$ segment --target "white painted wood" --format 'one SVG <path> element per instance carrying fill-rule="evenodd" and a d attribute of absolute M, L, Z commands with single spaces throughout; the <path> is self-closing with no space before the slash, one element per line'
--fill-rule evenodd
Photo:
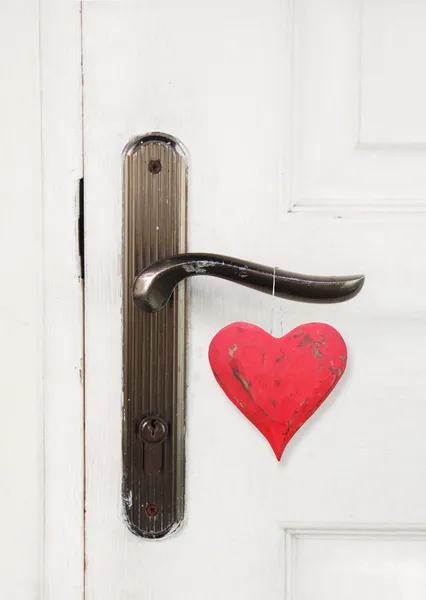
<path fill-rule="evenodd" d="M 424 563 L 424 545 L 412 542 L 417 534 L 424 535 L 426 516 L 426 406 L 424 400 L 424 340 L 426 333 L 424 262 L 426 251 L 424 204 L 424 157 L 412 132 L 404 99 L 389 104 L 397 121 L 397 149 L 358 150 L 360 96 L 355 71 L 345 71 L 360 55 L 358 28 L 362 3 L 353 1 L 218 0 L 213 3 L 166 0 L 160 4 L 122 0 L 118 2 L 86 2 L 83 9 L 87 274 L 86 300 L 87 600 L 123 599 L 184 600 L 228 598 L 280 600 L 286 596 L 286 576 L 301 576 L 286 561 L 286 523 L 298 523 L 301 529 L 369 530 L 415 532 L 398 557 L 378 532 L 370 547 L 368 534 L 361 539 L 366 549 L 379 548 L 372 586 L 363 591 L 365 600 L 377 599 L 376 590 L 388 590 L 387 572 L 397 560 L 418 575 Z M 156 129 L 176 136 L 188 147 L 191 157 L 188 220 L 190 250 L 223 253 L 302 272 L 342 274 L 364 271 L 368 280 L 361 295 L 345 305 L 313 306 L 280 301 L 221 281 L 199 278 L 190 282 L 187 455 L 187 520 L 178 535 L 159 543 L 140 541 L 128 531 L 123 521 L 120 495 L 121 473 L 121 150 L 131 137 Z M 349 349 L 349 368 L 333 395 L 293 439 L 279 465 L 265 441 L 225 397 L 213 379 L 207 359 L 208 342 L 220 328 L 237 319 L 251 321 L 279 337 L 299 323 L 320 319 L 341 330 Z M 319 578 L 322 566 L 332 571 L 340 554 L 323 554 L 322 537 L 318 549 L 304 545 L 304 570 Z M 362 555 L 351 537 L 337 569 L 351 568 L 357 590 L 364 581 Z M 328 592 L 299 587 L 294 600 L 343 597 L 338 573 Z M 397 5 L 415 34 L 423 14 L 414 0 Z M 362 102 L 374 113 L 375 87 L 371 87 Z M 385 60 L 384 52 L 376 56 L 371 35 L 366 60 Z M 420 592 L 405 586 L 403 600 L 417 600 Z M 391 113 L 385 113 L 376 137 L 387 129 Z M 380 34 L 379 20 L 371 13 L 368 22 Z M 390 71 L 399 46 L 396 39 L 388 67 Z M 425 125 L 420 107 L 415 114 L 421 130 Z M 304 206 L 294 207 L 302 198 L 313 199 Z M 410 49 L 404 51 L 411 74 Z M 387 10 L 383 1 L 375 9 Z"/>
<path fill-rule="evenodd" d="M 297 530 L 287 534 L 288 570 L 291 576 L 287 578 L 286 593 L 287 600 L 316 600 L 320 594 L 323 598 L 355 600 L 361 597 L 400 599 L 405 598 L 420 600 L 426 594 L 426 536 L 424 530 L 393 530 L 383 529 L 375 530 L 371 528 L 348 530 L 335 528 L 316 531 Z"/>
<path fill-rule="evenodd" d="M 0 99 L 0 197 L 0 263 L 2 286 L 0 309 L 1 346 L 0 425 L 0 598 L 9 600 L 52 599 L 81 600 L 83 592 L 83 405 L 79 371 L 82 357 L 82 313 L 76 242 L 76 191 L 81 172 L 81 110 L 79 6 L 77 2 L 58 3 L 50 0 L 7 0 L 0 5 L 1 90 Z"/>
<path fill-rule="evenodd" d="M 422 58 L 426 52 L 426 43 L 423 29 L 426 18 L 426 4 L 422 2 L 411 2 L 409 11 L 399 0 L 377 0 L 373 2 L 363 1 L 361 17 L 361 24 L 360 133 L 360 143 L 369 146 L 384 146 L 426 151 L 426 89 L 424 84 L 426 77 L 426 66 Z"/>
<path fill-rule="evenodd" d="M 295 158 L 294 167 L 290 174 L 293 180 L 291 203 L 293 210 L 315 210 L 326 207 L 407 210 L 424 210 L 426 206 L 426 139 L 425 66 L 422 57 L 426 52 L 426 41 L 422 32 L 426 17 L 426 4 L 412 0 L 408 3 L 383 0 L 294 0 L 294 34 L 288 48 L 292 58 L 292 104 L 295 110 L 292 141 L 292 153 Z"/>
<path fill-rule="evenodd" d="M 80 262 L 77 232 L 79 181 L 82 176 L 81 16 L 80 2 L 72 1 L 42 0 L 40 4 L 40 40 L 42 108 L 43 209 L 44 283 L 44 348 L 43 352 L 44 394 L 45 541 L 44 560 L 45 586 L 43 600 L 82 600 L 84 591 L 84 465 L 83 346 L 83 292 L 80 277 Z"/>
<path fill-rule="evenodd" d="M 3 596 L 15 599 L 36 597 L 42 593 L 43 481 L 42 339 L 42 246 L 41 197 L 40 104 L 38 38 L 38 7 L 36 2 L 24 2 L 13 4 L 9 2 L 1 7 L 0 32 L 2 88 L 0 117 L 2 134 L 0 138 L 1 191 L 0 244 L 2 290 L 0 315 L 2 339 L 1 351 L 0 458 L 1 485 L 0 490 L 0 528 L 1 532 L 0 588 Z M 31 301 L 21 292 L 30 289 Z"/>

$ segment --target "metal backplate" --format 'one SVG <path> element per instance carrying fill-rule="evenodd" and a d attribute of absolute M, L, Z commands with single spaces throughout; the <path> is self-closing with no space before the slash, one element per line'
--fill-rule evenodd
<path fill-rule="evenodd" d="M 178 141 L 166 135 L 156 133 L 143 136 L 129 143 L 124 152 L 124 222 L 123 245 L 123 463 L 123 501 L 127 524 L 134 534 L 148 538 L 160 538 L 174 531 L 182 521 L 184 508 L 185 334 L 185 285 L 178 286 L 172 299 L 163 310 L 152 314 L 141 312 L 133 303 L 131 290 L 135 275 L 154 261 L 186 250 L 186 221 L 187 165 L 186 154 Z M 150 433 L 152 433 L 152 443 L 148 443 Z"/>

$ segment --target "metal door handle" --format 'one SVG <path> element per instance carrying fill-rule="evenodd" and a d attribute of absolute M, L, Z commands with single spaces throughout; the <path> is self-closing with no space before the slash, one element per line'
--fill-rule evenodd
<path fill-rule="evenodd" d="M 183 520 L 185 501 L 185 386 L 187 324 L 186 285 L 177 285 L 188 277 L 203 275 L 218 277 L 281 298 L 317 303 L 340 302 L 350 299 L 360 291 L 364 282 L 364 276 L 342 277 L 310 277 L 215 254 L 187 254 L 186 240 L 187 206 L 187 155 L 181 144 L 171 136 L 159 133 L 151 133 L 131 141 L 124 151 L 123 271 L 123 391 L 122 402 L 123 426 L 122 430 L 123 466 L 122 494 L 125 518 L 131 531 L 144 538 L 153 539 L 165 537 L 177 529 Z"/>
<path fill-rule="evenodd" d="M 140 272 L 133 282 L 133 299 L 137 307 L 144 312 L 155 312 L 164 308 L 170 299 L 174 289 L 179 283 L 189 277 L 204 275 L 216 277 L 248 287 L 264 293 L 291 300 L 318 303 L 334 303 L 349 300 L 359 293 L 363 286 L 365 278 L 361 275 L 338 277 L 322 277 L 305 275 L 282 270 L 230 257 L 213 254 L 188 253 L 175 255 L 155 262 Z"/>

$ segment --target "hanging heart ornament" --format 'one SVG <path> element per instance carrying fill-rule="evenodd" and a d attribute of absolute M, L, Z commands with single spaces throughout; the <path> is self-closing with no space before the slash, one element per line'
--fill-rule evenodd
<path fill-rule="evenodd" d="M 314 413 L 327 398 L 345 371 L 347 358 L 347 348 L 341 335 L 331 326 L 321 323 L 310 323 L 299 326 L 281 338 L 275 338 L 257 326 L 246 323 L 233 323 L 220 330 L 212 340 L 209 349 L 209 360 L 216 380 L 231 401 L 268 440 L 279 461 L 287 444 L 298 430 Z"/>

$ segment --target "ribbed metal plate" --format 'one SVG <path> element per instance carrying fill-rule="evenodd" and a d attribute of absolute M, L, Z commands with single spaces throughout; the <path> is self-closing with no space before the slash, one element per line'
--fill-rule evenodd
<path fill-rule="evenodd" d="M 123 480 L 122 492 L 126 520 L 132 532 L 145 538 L 160 538 L 174 531 L 182 521 L 184 508 L 185 333 L 185 285 L 179 286 L 172 299 L 164 309 L 154 314 L 143 313 L 136 308 L 132 300 L 131 289 L 134 278 L 144 267 L 161 258 L 186 251 L 186 222 L 187 162 L 185 152 L 176 140 L 166 135 L 154 133 L 138 138 L 129 143 L 124 152 L 123 293 Z M 160 418 L 168 424 L 168 437 L 160 446 L 162 470 L 148 472 L 144 444 L 139 434 L 139 424 L 146 417 Z"/>

